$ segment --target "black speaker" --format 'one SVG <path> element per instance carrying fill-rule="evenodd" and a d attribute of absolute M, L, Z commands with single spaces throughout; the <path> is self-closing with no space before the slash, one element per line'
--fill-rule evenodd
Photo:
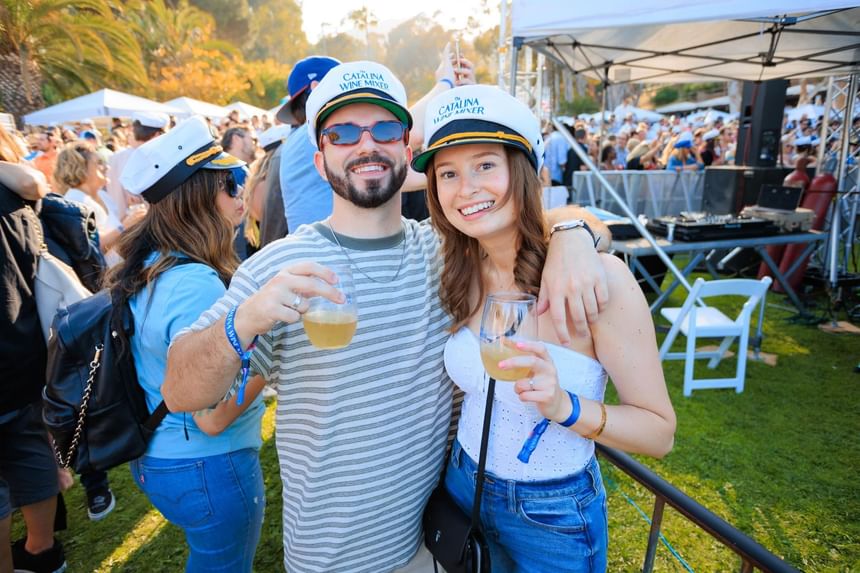
<path fill-rule="evenodd" d="M 743 94 L 735 159 L 736 165 L 747 165 L 763 167 L 772 167 L 776 165 L 780 147 L 781 131 L 788 80 L 769 80 L 762 82 L 743 82 Z"/>
<path fill-rule="evenodd" d="M 756 204 L 762 184 L 780 185 L 791 168 L 737 166 L 725 165 L 705 168 L 702 208 L 703 211 L 713 214 L 738 214 L 744 206 Z"/>

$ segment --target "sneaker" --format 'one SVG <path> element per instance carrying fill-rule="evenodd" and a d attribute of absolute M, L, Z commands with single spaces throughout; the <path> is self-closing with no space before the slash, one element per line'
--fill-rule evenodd
<path fill-rule="evenodd" d="M 88 516 L 91 521 L 98 521 L 106 517 L 114 509 L 116 504 L 114 496 L 109 488 L 100 488 L 91 492 L 87 492 L 87 502 L 88 506 L 87 510 Z"/>
<path fill-rule="evenodd" d="M 67 565 L 62 545 L 58 539 L 54 538 L 54 543 L 53 547 L 35 555 L 28 552 L 25 548 L 26 537 L 15 542 L 12 546 L 12 554 L 13 566 L 16 573 L 63 573 L 67 570 Z"/>

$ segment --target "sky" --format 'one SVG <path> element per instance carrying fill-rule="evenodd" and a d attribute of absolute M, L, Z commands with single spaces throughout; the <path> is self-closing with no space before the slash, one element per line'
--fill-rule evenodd
<path fill-rule="evenodd" d="M 407 0 L 306 0 L 302 1 L 303 20 L 303 29 L 310 42 L 317 42 L 323 31 L 328 34 L 346 30 L 352 26 L 341 22 L 350 11 L 366 5 L 379 21 L 378 32 L 385 33 L 398 24 L 422 12 L 429 17 L 433 17 L 434 12 L 439 11 L 438 22 L 447 29 L 464 28 L 469 16 L 477 17 L 483 29 L 497 24 L 499 19 L 499 2 L 495 0 L 487 0 L 486 4 L 492 10 L 490 15 L 482 15 L 481 0 L 433 0 L 426 2 Z"/>

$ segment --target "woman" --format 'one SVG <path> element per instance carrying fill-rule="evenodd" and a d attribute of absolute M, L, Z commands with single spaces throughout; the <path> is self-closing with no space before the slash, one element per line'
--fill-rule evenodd
<path fill-rule="evenodd" d="M 600 155 L 600 170 L 616 170 L 615 162 L 617 154 L 614 146 L 609 143 L 606 143 L 603 148 Z"/>
<path fill-rule="evenodd" d="M 676 419 L 664 383 L 650 312 L 634 277 L 620 260 L 605 254 L 602 259 L 610 287 L 610 303 L 590 326 L 590 337 L 575 338 L 569 348 L 560 346 L 547 314 L 538 319 L 538 341 L 517 343 L 523 355 L 499 362 L 501 369 L 530 368 L 531 377 L 496 385 L 481 522 L 489 544 L 493 572 L 570 571 L 604 571 L 607 539 L 605 492 L 595 457 L 593 440 L 628 451 L 663 457 L 672 447 Z M 446 345 L 445 362 L 450 377 L 466 394 L 444 484 L 464 512 L 471 512 L 486 390 L 478 337 L 484 300 L 489 293 L 512 291 L 538 294 L 548 237 L 542 213 L 541 191 L 537 175 L 541 160 L 531 151 L 540 131 L 528 107 L 492 86 L 464 86 L 445 93 L 429 104 L 426 122 L 428 149 L 413 160 L 413 169 L 427 173 L 428 206 L 443 239 L 444 269 L 439 292 L 444 306 L 453 317 L 452 335 Z M 516 458 L 530 430 L 545 417 L 552 421 L 526 465 Z M 611 377 L 619 395 L 619 405 L 604 406 L 603 398 L 607 375 Z M 464 114 L 443 116 L 455 99 L 480 103 Z"/>
<path fill-rule="evenodd" d="M 687 131 L 679 135 L 671 146 L 672 150 L 665 162 L 666 170 L 679 172 L 684 171 L 696 171 L 704 168 L 704 166 L 698 148 L 693 145 L 693 137 L 691 133 Z"/>
<path fill-rule="evenodd" d="M 95 215 L 101 249 L 105 253 L 108 264 L 112 266 L 118 263 L 119 259 L 115 252 L 111 252 L 124 230 L 138 221 L 143 213 L 138 211 L 131 212 L 127 215 L 119 212 L 115 204 L 104 188 L 107 182 L 106 172 L 107 168 L 105 160 L 90 144 L 80 141 L 69 144 L 59 153 L 53 175 L 59 191 L 68 200 L 85 204 Z"/>
<path fill-rule="evenodd" d="M 161 390 L 170 341 L 225 293 L 225 285 L 238 264 L 233 248 L 233 230 L 243 216 L 242 199 L 228 169 L 244 163 L 220 151 L 202 119 L 192 117 L 161 137 L 152 140 L 139 147 L 124 169 L 123 187 L 151 203 L 142 221 L 121 237 L 118 250 L 124 261 L 111 271 L 108 284 L 121 301 L 128 301 L 134 321 L 134 334 L 130 342 L 139 381 L 145 392 L 150 411 L 162 401 Z M 208 410 L 191 415 L 169 413 L 156 430 L 145 455 L 130 464 L 135 482 L 165 518 L 183 529 L 190 552 L 185 570 L 191 572 L 229 571 L 250 572 L 260 534 L 265 496 L 258 453 L 261 444 L 260 423 L 264 407 L 258 394 L 264 383 L 261 377 L 253 377 L 246 387 Z"/>

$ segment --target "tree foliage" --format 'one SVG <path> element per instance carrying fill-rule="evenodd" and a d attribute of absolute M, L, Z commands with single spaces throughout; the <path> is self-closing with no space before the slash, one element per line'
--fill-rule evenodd
<path fill-rule="evenodd" d="M 19 115 L 44 106 L 43 93 L 50 104 L 105 87 L 127 91 L 162 101 L 183 95 L 220 104 L 240 99 L 266 108 L 275 104 L 286 94 L 285 83 L 294 62 L 311 54 L 324 54 L 346 61 L 369 59 L 387 64 L 405 84 L 412 102 L 432 88 L 443 47 L 456 33 L 444 27 L 444 13 L 432 18 L 420 15 L 398 25 L 385 35 L 379 31 L 379 19 L 367 6 L 359 3 L 341 19 L 341 24 L 311 46 L 302 28 L 301 0 L 0 0 L 0 107 Z M 482 31 L 473 19 L 461 32 L 461 52 L 475 63 L 478 82 L 492 83 L 496 67 L 498 27 Z"/>
<path fill-rule="evenodd" d="M 146 83 L 146 77 L 139 45 L 124 29 L 115 15 L 112 4 L 106 0 L 0 0 L 0 56 L 4 56 L 2 65 L 18 65 L 17 85 L 9 81 L 0 87 L 4 93 L 14 90 L 22 90 L 26 109 L 10 109 L 13 113 L 20 114 L 42 106 L 41 84 L 49 85 L 50 91 L 69 97 L 83 94 L 108 84 L 122 88 L 136 87 Z M 8 107 L 10 98 L 4 95 Z"/>

